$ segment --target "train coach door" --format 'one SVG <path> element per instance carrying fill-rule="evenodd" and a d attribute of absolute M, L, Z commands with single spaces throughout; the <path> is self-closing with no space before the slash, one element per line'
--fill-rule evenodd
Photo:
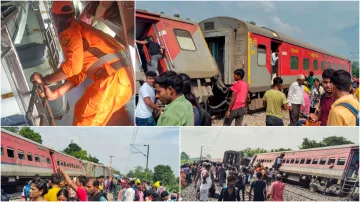
<path fill-rule="evenodd" d="M 359 151 L 352 151 L 350 154 L 350 158 L 348 159 L 350 159 L 347 166 L 346 167 L 346 172 L 345 170 L 346 177 L 348 177 L 353 178 L 354 176 L 354 171 L 359 170 L 359 167 L 355 168 L 357 167 L 355 166 L 356 162 L 359 162 Z"/>
<path fill-rule="evenodd" d="M 279 51 L 277 57 L 278 58 L 275 63 L 275 65 L 272 65 L 271 70 L 271 82 L 272 84 L 272 80 L 277 76 L 281 76 L 281 65 L 282 59 L 281 42 L 276 40 L 271 40 L 271 62 L 272 60 L 272 54 L 277 51 Z"/>

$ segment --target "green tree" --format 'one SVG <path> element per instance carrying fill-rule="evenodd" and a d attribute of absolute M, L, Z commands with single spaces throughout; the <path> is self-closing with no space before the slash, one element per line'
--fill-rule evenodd
<path fill-rule="evenodd" d="M 153 177 L 153 172 L 151 170 L 145 171 L 147 170 L 140 166 L 135 167 L 134 169 L 130 170 L 128 174 L 127 173 L 127 177 L 133 178 L 137 178 L 143 180 L 151 181 Z"/>
<path fill-rule="evenodd" d="M 315 140 L 311 140 L 307 138 L 303 138 L 303 141 L 300 147 L 299 145 L 300 150 L 301 149 L 307 149 L 312 148 L 323 147 L 326 145 L 324 145 L 320 142 L 316 142 Z"/>
<path fill-rule="evenodd" d="M 68 146 L 68 147 L 63 150 L 63 152 L 71 156 L 75 156 L 73 157 L 78 158 L 83 160 L 87 160 L 91 162 L 98 163 L 100 163 L 98 159 L 94 156 L 91 156 L 91 155 L 87 153 L 87 151 L 82 149 L 80 146 L 75 143 L 71 142 Z"/>
<path fill-rule="evenodd" d="M 174 14 L 174 17 L 176 17 L 180 18 L 180 14 Z"/>
<path fill-rule="evenodd" d="M 170 185 L 175 184 L 176 179 L 170 166 L 166 165 L 157 165 L 154 169 L 153 180 L 154 182 L 159 181 L 163 183 L 165 185 Z"/>
<path fill-rule="evenodd" d="M 254 21 L 247 21 L 249 24 L 256 25 L 256 22 Z"/>
<path fill-rule="evenodd" d="M 252 157 L 256 154 L 261 153 L 267 153 L 268 151 L 268 150 L 260 148 L 253 149 L 249 148 L 247 148 L 245 149 L 239 152 L 241 152 L 245 155 L 244 156 L 248 157 Z"/>
<path fill-rule="evenodd" d="M 20 130 L 19 127 L 0 127 L 11 132 L 18 134 L 19 130 Z"/>
<path fill-rule="evenodd" d="M 99 163 L 99 158 L 98 160 L 95 156 L 91 156 L 90 153 L 88 157 L 87 157 L 89 161 L 96 163 Z"/>
<path fill-rule="evenodd" d="M 348 144 L 354 144 L 354 142 L 350 141 L 344 137 L 340 136 L 341 137 L 337 136 L 329 136 L 331 137 L 327 137 L 323 139 L 322 143 L 327 146 L 332 146 Z"/>
<path fill-rule="evenodd" d="M 19 135 L 20 135 L 26 138 L 36 142 L 42 144 L 42 138 L 40 134 L 38 133 L 37 133 L 31 129 L 29 128 L 31 127 L 24 127 L 19 131 Z"/>
<path fill-rule="evenodd" d="M 190 158 L 190 157 L 187 153 L 183 152 L 181 152 L 181 160 L 189 160 Z"/>
<path fill-rule="evenodd" d="M 353 61 L 352 64 L 351 69 L 352 67 L 352 75 L 355 75 L 358 79 L 359 77 L 359 62 L 357 61 Z"/>

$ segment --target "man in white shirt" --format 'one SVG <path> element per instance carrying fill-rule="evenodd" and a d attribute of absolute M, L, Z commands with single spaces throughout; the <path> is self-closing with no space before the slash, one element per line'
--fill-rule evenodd
<path fill-rule="evenodd" d="M 128 181 L 127 186 L 127 187 L 125 195 L 125 201 L 134 201 L 135 197 L 135 190 L 131 187 L 133 186 L 130 181 L 129 183 Z"/>
<path fill-rule="evenodd" d="M 304 99 L 303 92 L 303 88 L 302 86 L 304 82 L 305 78 L 306 77 L 302 74 L 298 75 L 297 81 L 291 84 L 289 88 L 288 96 L 287 100 L 288 100 L 289 111 L 290 119 L 290 126 L 296 126 L 299 120 L 300 114 L 300 107 L 305 104 Z"/>
<path fill-rule="evenodd" d="M 154 126 L 156 125 L 154 119 L 152 115 L 153 110 L 156 110 L 161 111 L 161 109 L 154 103 L 155 101 L 155 91 L 153 87 L 155 79 L 157 75 L 154 71 L 149 71 L 145 73 L 146 75 L 146 81 L 141 87 L 139 91 L 139 98 L 137 106 L 135 111 L 136 121 L 136 125 L 139 126 Z"/>
<path fill-rule="evenodd" d="M 271 54 L 271 60 L 272 70 L 272 74 L 271 85 L 273 84 L 273 80 L 277 75 L 277 69 L 278 65 L 277 63 L 278 59 L 278 55 L 279 51 L 277 50 L 275 51 Z"/>

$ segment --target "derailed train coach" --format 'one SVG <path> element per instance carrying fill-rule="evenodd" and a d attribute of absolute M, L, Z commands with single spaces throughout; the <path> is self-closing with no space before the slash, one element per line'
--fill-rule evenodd
<path fill-rule="evenodd" d="M 11 132 L 5 129 L 1 128 L 1 188 L 5 190 L 8 193 L 16 191 L 21 191 L 24 185 L 28 183 L 36 174 L 43 178 L 49 178 L 54 173 L 56 173 L 58 168 L 63 168 L 70 176 L 74 177 L 82 175 L 88 177 L 111 176 L 116 172 L 113 168 L 100 164 L 94 163 L 84 160 L 79 159 L 33 141 Z"/>
<path fill-rule="evenodd" d="M 350 145 L 331 146 L 329 147 L 306 149 L 297 151 L 289 151 L 257 154 L 255 154 L 250 164 L 252 166 L 259 164 L 269 168 L 274 167 L 277 157 L 281 156 L 282 160 L 279 170 L 285 180 L 294 181 L 300 183 L 302 186 L 307 187 L 312 191 L 320 191 L 326 193 L 331 193 L 339 195 L 345 195 L 353 193 L 358 185 L 358 176 L 354 176 L 354 172 L 360 168 L 357 166 L 359 162 L 359 145 Z"/>
<path fill-rule="evenodd" d="M 212 55 L 216 62 L 220 73 L 220 77 L 226 86 L 230 86 L 234 83 L 233 76 L 233 72 L 239 68 L 245 70 L 245 76 L 244 80 L 249 84 L 249 93 L 247 106 L 250 111 L 263 108 L 263 96 L 266 90 L 270 89 L 273 73 L 283 78 L 283 89 L 287 89 L 291 83 L 295 81 L 298 74 L 308 75 L 310 71 L 313 71 L 315 77 L 320 78 L 322 73 L 325 69 L 333 69 L 337 70 L 342 69 L 351 72 L 351 61 L 346 58 L 329 52 L 312 45 L 300 41 L 271 29 L 250 24 L 244 21 L 229 17 L 214 17 L 203 20 L 199 24 Z M 226 93 L 221 96 L 214 96 L 213 103 L 223 105 L 229 93 Z M 275 50 L 279 50 L 279 55 L 277 65 L 273 68 L 271 64 L 271 55 Z"/>
<path fill-rule="evenodd" d="M 212 88 L 212 78 L 218 75 L 218 68 L 213 58 L 210 53 L 199 26 L 196 22 L 149 12 L 141 10 L 136 10 L 136 40 L 142 40 L 146 37 L 164 47 L 165 47 L 164 56 L 159 62 L 158 69 L 160 73 L 168 71 L 174 71 L 178 73 L 184 73 L 190 76 L 192 83 L 193 91 L 199 100 L 200 103 L 207 103 L 207 98 L 213 95 Z M 137 91 L 145 80 L 145 73 L 147 70 L 148 63 L 150 60 L 150 54 L 145 45 L 137 44 L 136 56 L 136 83 Z"/>

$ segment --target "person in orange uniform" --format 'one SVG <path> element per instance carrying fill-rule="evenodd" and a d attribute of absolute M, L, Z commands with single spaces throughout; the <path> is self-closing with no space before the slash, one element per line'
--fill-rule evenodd
<path fill-rule="evenodd" d="M 59 37 L 65 60 L 57 71 L 44 77 L 38 73 L 32 74 L 32 81 L 44 85 L 45 95 L 49 100 L 55 100 L 83 82 L 87 76 L 95 80 L 86 90 L 75 106 L 73 124 L 75 126 L 102 126 L 106 125 L 113 113 L 125 105 L 131 98 L 133 94 L 133 73 L 130 65 L 131 61 L 127 57 L 125 53 L 125 47 L 110 36 L 74 18 L 74 8 L 71 1 L 54 1 L 51 10 L 54 22 L 59 33 Z M 65 83 L 55 91 L 51 91 L 48 86 L 50 83 L 54 83 L 66 79 Z"/>

